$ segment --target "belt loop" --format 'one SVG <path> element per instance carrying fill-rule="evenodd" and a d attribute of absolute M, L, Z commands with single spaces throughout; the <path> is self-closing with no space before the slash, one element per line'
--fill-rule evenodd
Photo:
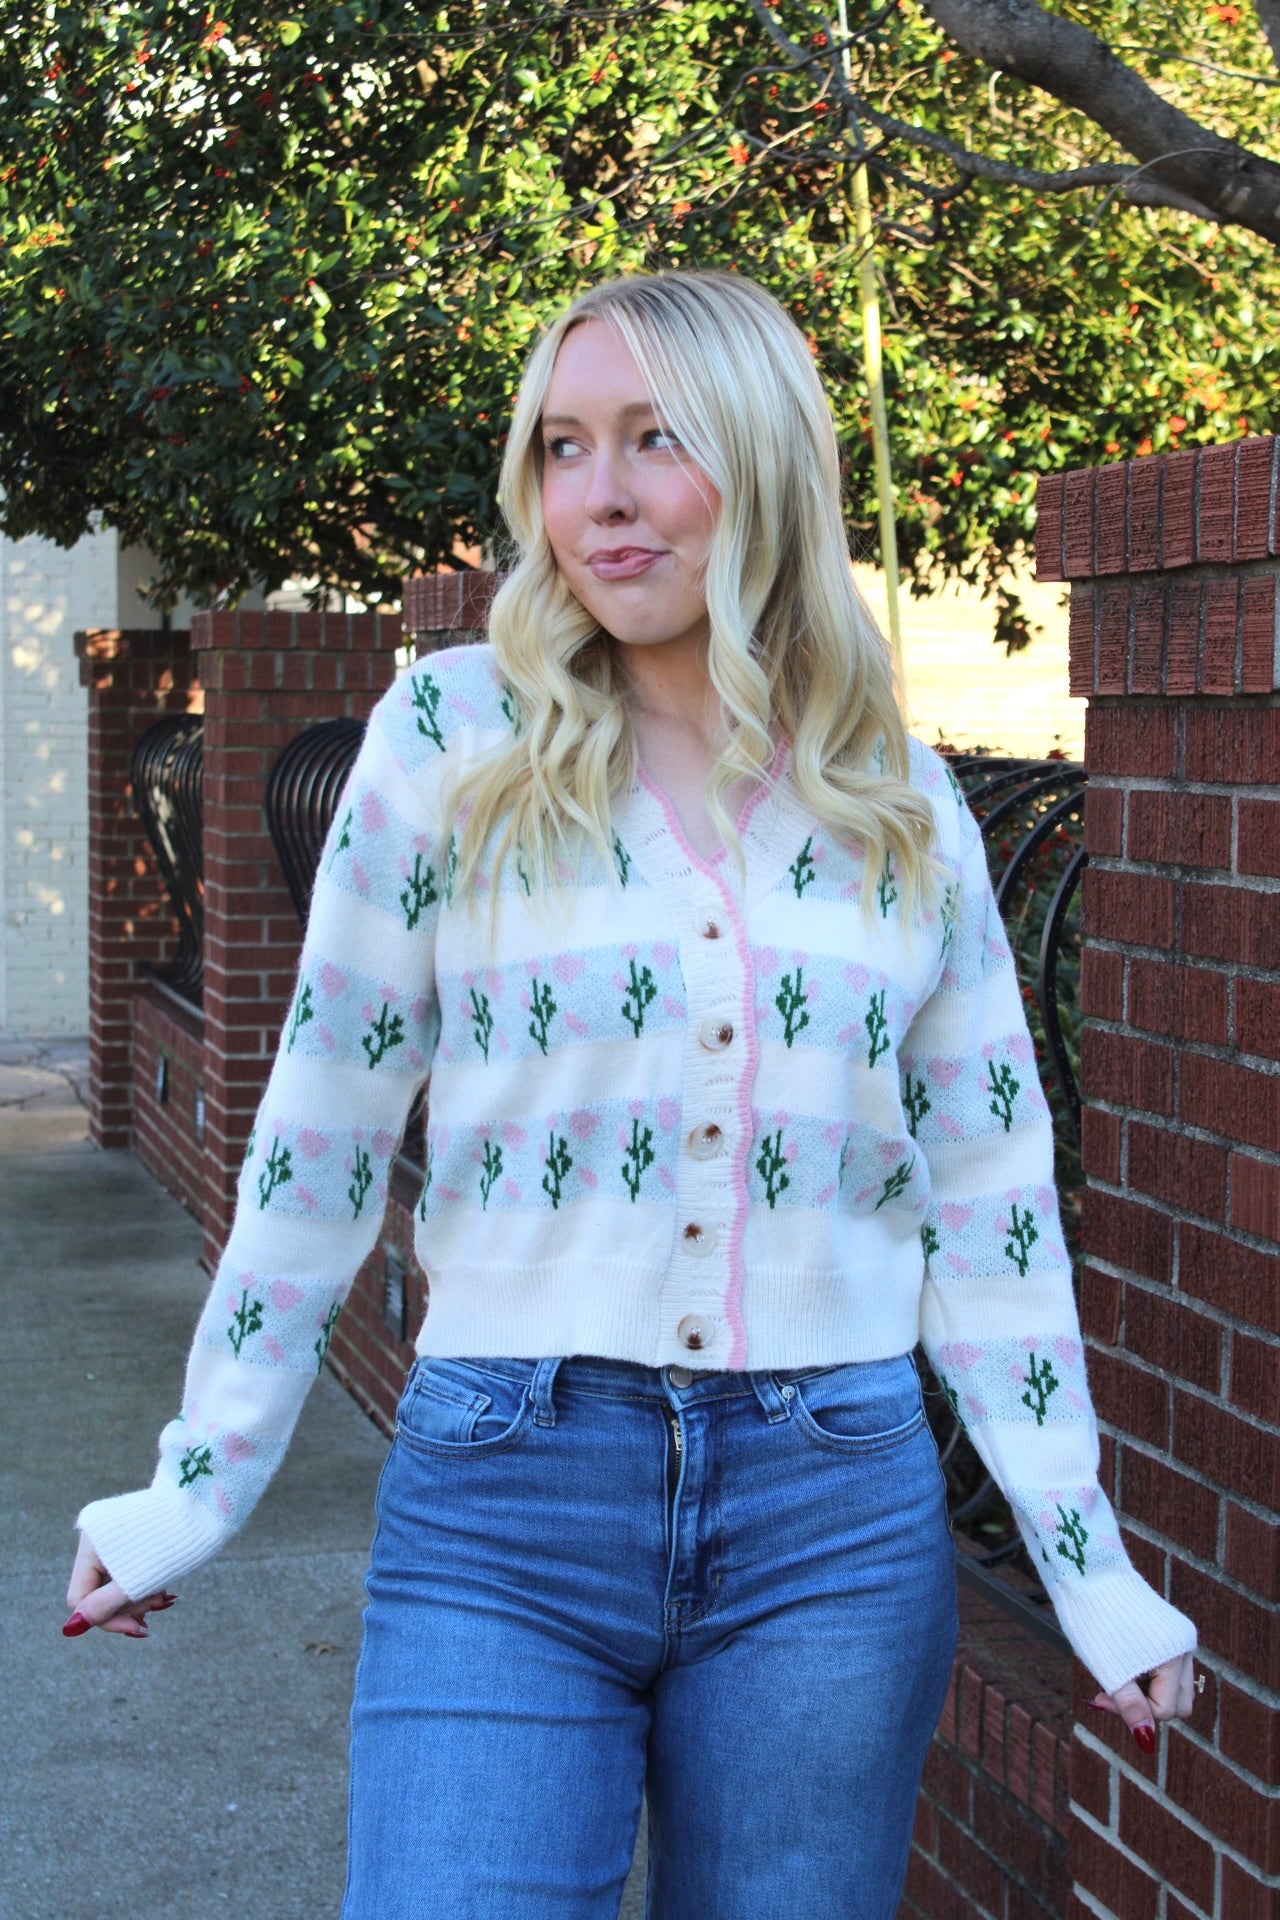
<path fill-rule="evenodd" d="M 754 1372 L 750 1376 L 755 1392 L 770 1424 L 777 1424 L 790 1418 L 794 1399 L 794 1389 L 785 1394 L 780 1388 L 776 1373 Z"/>
<path fill-rule="evenodd" d="M 535 1409 L 535 1424 L 544 1427 L 553 1427 L 557 1421 L 553 1397 L 553 1387 L 558 1370 L 562 1363 L 561 1357 L 543 1358 L 536 1363 L 530 1387 L 531 1398 Z"/>

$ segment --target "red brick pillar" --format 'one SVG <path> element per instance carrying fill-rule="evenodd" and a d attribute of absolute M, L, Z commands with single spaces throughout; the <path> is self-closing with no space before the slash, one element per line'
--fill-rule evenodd
<path fill-rule="evenodd" d="M 263 809 L 267 778 L 278 752 L 310 723 L 344 716 L 365 718 L 394 677 L 400 618 L 374 614 L 216 612 L 194 616 L 191 642 L 205 692 L 204 795 L 205 934 L 204 1013 L 204 1217 L 206 1261 L 216 1262 L 233 1216 L 236 1182 L 253 1116 L 268 1076 L 292 987 L 302 933 L 271 842 Z"/>
<path fill-rule="evenodd" d="M 490 604 L 502 576 L 492 572 L 469 571 L 406 577 L 403 586 L 403 625 L 406 638 L 414 645 L 419 654 L 482 639 L 487 625 Z"/>
<path fill-rule="evenodd" d="M 171 955 L 178 930 L 141 821 L 133 809 L 129 777 L 130 755 L 139 736 L 164 714 L 200 711 L 201 693 L 195 681 L 188 632 L 155 630 L 84 630 L 74 636 L 81 681 L 88 691 L 88 817 L 90 1136 L 99 1147 L 119 1148 L 131 1145 L 133 1121 L 132 1020 L 140 962 L 158 963 Z"/>
<path fill-rule="evenodd" d="M 1280 1911 L 1280 1531 L 1276 1524 L 1280 1439 L 1280 569 L 1280 441 L 1269 436 L 1042 481 L 1037 551 L 1039 578 L 1071 580 L 1071 691 L 1088 697 L 1085 952 L 1082 973 L 1085 1204 L 1082 1312 L 1103 1439 L 1104 1469 L 1136 1563 L 1158 1588 L 1199 1623 L 1206 1686 L 1190 1720 L 1163 1732 L 1150 1760 L 1115 1721 L 1081 1710 L 1072 1747 L 1071 1914 L 1134 1920 L 1275 1920 Z"/>

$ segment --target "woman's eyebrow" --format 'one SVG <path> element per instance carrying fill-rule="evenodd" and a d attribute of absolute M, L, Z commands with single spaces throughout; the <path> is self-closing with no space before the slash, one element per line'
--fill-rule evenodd
<path fill-rule="evenodd" d="M 657 416 L 653 405 L 647 401 L 638 401 L 626 405 L 618 410 L 618 417 L 624 419 L 641 416 Z M 547 413 L 542 416 L 542 426 L 547 427 L 579 427 L 583 424 L 578 417 L 572 415 Z"/>

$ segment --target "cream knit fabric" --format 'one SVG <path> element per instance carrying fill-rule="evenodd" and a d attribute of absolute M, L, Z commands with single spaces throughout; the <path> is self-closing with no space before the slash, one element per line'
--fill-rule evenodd
<path fill-rule="evenodd" d="M 602 1354 L 645 1364 L 767 1370 L 901 1355 L 919 1339 L 1016 1516 L 1073 1646 L 1107 1689 L 1194 1645 L 1194 1629 L 1131 1568 L 1096 1476 L 1097 1440 L 1053 1185 L 1051 1128 L 979 834 L 943 761 L 913 742 L 913 781 L 931 799 L 949 879 L 936 912 L 903 917 L 891 867 L 876 873 L 806 814 L 787 778 L 784 750 L 739 821 L 746 869 L 695 856 L 664 796 L 641 776 L 615 807 L 612 863 L 587 854 L 568 878 L 562 906 L 530 900 L 518 874 L 505 874 L 492 946 L 488 910 L 452 898 L 453 853 L 439 839 L 440 782 L 446 767 L 493 744 L 514 718 L 487 646 L 440 653 L 402 676 L 376 709 L 321 860 L 295 995 L 241 1176 L 236 1220 L 194 1340 L 181 1415 L 164 1430 L 152 1487 L 89 1505 L 79 1519 L 114 1576 L 135 1596 L 180 1580 L 242 1524 L 279 1462 L 353 1276 L 378 1237 L 390 1167 L 414 1093 L 431 1075 L 427 1162 L 415 1240 L 431 1293 L 418 1351 L 443 1356 Z"/>

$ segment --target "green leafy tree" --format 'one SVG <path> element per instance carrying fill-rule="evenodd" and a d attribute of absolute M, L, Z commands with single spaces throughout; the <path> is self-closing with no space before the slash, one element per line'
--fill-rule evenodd
<path fill-rule="evenodd" d="M 156 554 L 155 600 L 275 585 L 297 573 L 374 600 L 395 592 L 405 567 L 437 564 L 493 534 L 501 433 L 521 361 L 540 323 L 580 286 L 606 273 L 662 264 L 730 265 L 771 287 L 809 336 L 835 399 L 854 551 L 874 552 L 875 504 L 858 321 L 858 258 L 849 182 L 865 160 L 873 194 L 902 559 L 915 588 L 958 573 L 994 590 L 998 639 L 1019 646 L 1030 632 L 1005 573 L 1026 545 L 1038 472 L 1229 436 L 1268 423 L 1277 309 L 1276 0 L 1246 7 L 1176 0 L 1076 0 L 1068 16 L 1023 0 L 854 0 L 843 47 L 830 18 L 798 0 L 684 0 L 592 10 L 474 0 L 433 12 L 372 0 L 298 12 L 233 0 L 222 11 L 129 0 L 0 0 L 0 301 L 0 482 L 5 530 L 74 541 L 98 516 Z"/>

